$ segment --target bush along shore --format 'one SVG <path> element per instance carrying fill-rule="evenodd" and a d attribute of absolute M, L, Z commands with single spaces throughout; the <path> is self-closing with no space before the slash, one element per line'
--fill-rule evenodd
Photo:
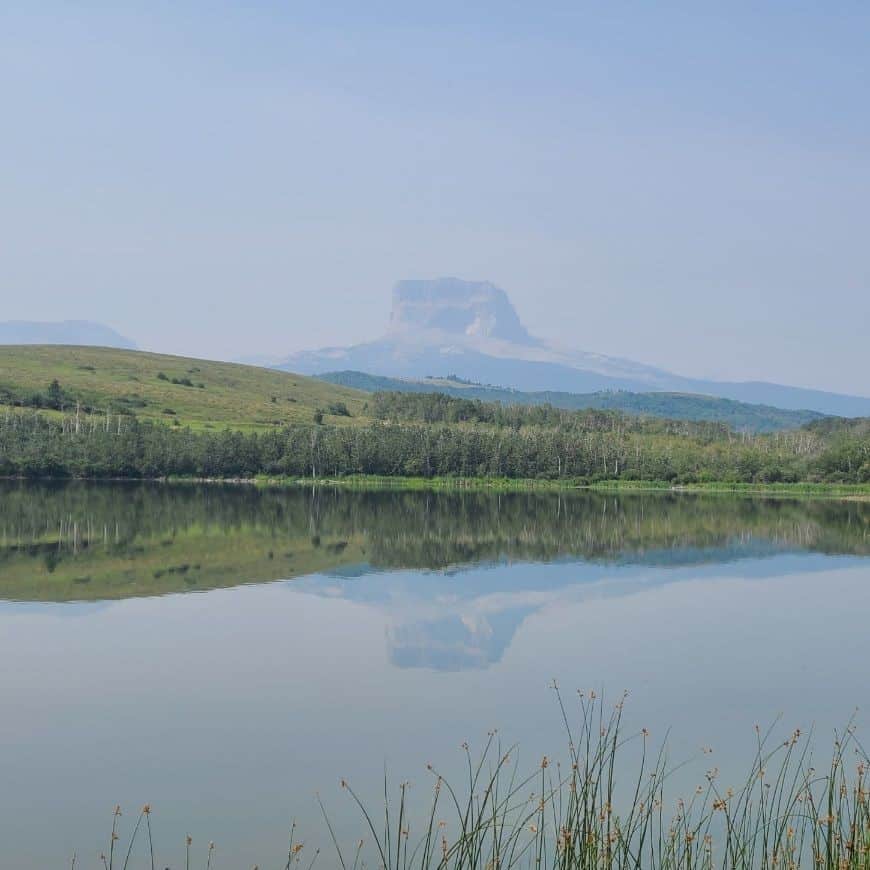
<path fill-rule="evenodd" d="M 480 755 L 463 746 L 467 774 L 455 784 L 427 764 L 433 787 L 428 809 L 418 817 L 409 810 L 407 783 L 392 788 L 386 780 L 382 796 L 371 803 L 344 780 L 340 786 L 359 813 L 361 837 L 353 843 L 340 843 L 323 802 L 324 842 L 317 850 L 291 830 L 288 851 L 273 866 L 379 867 L 394 870 L 500 870 L 508 868 L 689 870 L 870 869 L 870 792 L 867 784 L 869 760 L 850 723 L 835 738 L 827 765 L 815 767 L 808 737 L 777 722 L 765 731 L 756 727 L 754 755 L 736 780 L 714 766 L 711 750 L 703 749 L 700 757 L 678 765 L 669 762 L 666 745 L 656 744 L 647 732 L 627 734 L 623 726 L 624 698 L 609 708 L 593 693 L 579 693 L 576 703 L 567 704 L 554 686 L 567 737 L 567 753 L 559 760 L 543 757 L 529 769 L 521 766 L 516 748 L 503 746 L 495 733 L 490 734 Z M 101 857 L 105 868 L 156 867 L 149 806 L 144 807 L 122 846 L 119 807 L 115 811 L 109 848 Z M 195 850 L 188 836 L 179 866 L 212 868 L 218 850 L 212 842 Z M 676 796 L 671 787 L 673 774 L 692 763 L 701 770 L 691 794 Z"/>
<path fill-rule="evenodd" d="M 605 411 L 569 412 L 543 408 L 506 408 L 496 413 L 454 418 L 418 410 L 416 403 L 409 409 L 377 406 L 382 419 L 350 425 L 296 424 L 253 433 L 236 430 L 198 431 L 109 414 L 86 416 L 22 411 L 0 415 L 0 476 L 122 478 L 196 477 L 201 478 L 339 478 L 354 476 L 560 481 L 583 485 L 598 482 L 662 482 L 669 485 L 710 484 L 870 484 L 870 420 L 821 420 L 797 430 L 758 436 L 736 433 L 721 424 L 639 418 Z"/>

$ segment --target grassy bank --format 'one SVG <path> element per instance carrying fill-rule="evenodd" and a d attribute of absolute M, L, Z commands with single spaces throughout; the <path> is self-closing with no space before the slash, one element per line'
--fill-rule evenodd
<path fill-rule="evenodd" d="M 659 482 L 631 481 L 602 481 L 588 486 L 599 491 L 631 492 L 636 491 L 664 491 L 698 493 L 719 493 L 823 497 L 834 498 L 855 497 L 859 498 L 870 497 L 870 484 L 806 483 L 747 483 L 718 481 L 675 485 L 665 481 Z"/>
<path fill-rule="evenodd" d="M 589 482 L 566 480 L 555 480 L 441 476 L 428 478 L 418 477 L 366 475 L 351 475 L 335 477 L 278 477 L 265 475 L 229 478 L 169 475 L 150 478 L 127 478 L 83 477 L 75 479 L 126 482 L 144 481 L 155 483 L 243 485 L 262 487 L 318 487 L 355 490 L 380 489 L 419 491 L 451 491 L 464 490 L 494 492 L 554 492 L 570 490 L 622 493 L 665 492 L 670 493 L 752 495 L 770 497 L 791 497 L 870 500 L 870 484 L 799 483 L 764 484 L 760 483 L 709 482 L 694 484 L 673 484 L 667 481 L 611 481 Z M 0 476 L 0 480 L 68 480 L 49 476 L 40 477 Z"/>
<path fill-rule="evenodd" d="M 388 870 L 504 870 L 508 868 L 551 868 L 555 870 L 612 870 L 617 867 L 656 870 L 754 870 L 812 868 L 819 870 L 866 870 L 870 865 L 870 792 L 867 788 L 869 759 L 850 724 L 836 736 L 827 762 L 813 760 L 813 748 L 806 735 L 777 723 L 764 731 L 756 726 L 755 750 L 742 771 L 719 771 L 709 748 L 683 763 L 670 762 L 667 744 L 655 741 L 646 730 L 627 734 L 623 726 L 624 697 L 610 709 L 592 691 L 567 704 L 554 686 L 568 746 L 561 760 L 539 755 L 536 765 L 520 764 L 517 747 L 502 745 L 497 734 L 491 732 L 479 756 L 463 745 L 466 773 L 461 782 L 451 782 L 432 765 L 426 765 L 432 788 L 428 811 L 412 810 L 407 782 L 393 788 L 385 779 L 383 793 L 374 798 L 358 794 L 345 779 L 340 786 L 360 815 L 360 838 L 350 844 L 338 841 L 325 803 L 318 797 L 325 821 L 320 852 L 291 829 L 288 852 L 274 866 L 382 867 Z M 140 856 L 142 866 L 155 866 L 149 806 L 135 820 L 127 846 L 119 848 L 120 810 L 115 811 L 106 868 L 132 867 L 131 856 Z M 221 845 L 192 843 L 189 837 L 182 848 L 184 866 L 212 867 Z M 673 791 L 674 775 L 681 769 L 691 770 L 697 782 L 686 795 Z"/>
<path fill-rule="evenodd" d="M 473 477 L 466 478 L 452 477 L 420 477 L 351 475 L 339 477 L 301 478 L 282 478 L 263 475 L 241 481 L 262 486 L 318 486 L 353 489 L 386 488 L 424 491 L 429 490 L 534 491 L 586 490 L 623 493 L 641 492 L 700 493 L 718 493 L 775 496 L 833 498 L 870 498 L 870 484 L 798 483 L 735 483 L 726 481 L 676 485 L 666 481 L 612 481 L 590 482 L 573 480 L 552 480 Z"/>
<path fill-rule="evenodd" d="M 258 476 L 250 481 L 259 486 L 317 486 L 354 489 L 391 489 L 420 491 L 433 490 L 519 491 L 553 491 L 580 488 L 576 483 L 569 481 L 475 477 L 459 477 L 437 476 L 431 478 L 403 476 L 352 475 L 347 476 L 310 478 Z"/>
<path fill-rule="evenodd" d="M 723 481 L 688 484 L 676 484 L 666 481 L 607 481 L 589 482 L 573 480 L 553 480 L 526 478 L 459 477 L 443 476 L 429 477 L 366 475 L 350 475 L 334 477 L 280 477 L 265 475 L 232 478 L 170 475 L 144 478 L 78 477 L 74 479 L 113 482 L 149 482 L 154 483 L 244 485 L 263 487 L 321 487 L 360 490 L 388 489 L 418 491 L 462 490 L 518 492 L 527 491 L 554 492 L 569 490 L 586 490 L 598 492 L 630 493 L 657 492 L 700 494 L 737 494 L 767 496 L 868 499 L 870 495 L 870 484 L 806 483 L 739 483 Z M 16 481 L 31 480 L 68 480 L 69 477 L 0 475 L 0 480 Z"/>

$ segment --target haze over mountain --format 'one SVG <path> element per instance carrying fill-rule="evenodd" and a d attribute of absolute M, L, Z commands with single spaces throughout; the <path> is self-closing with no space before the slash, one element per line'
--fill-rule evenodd
<path fill-rule="evenodd" d="M 135 343 L 108 326 L 97 322 L 81 320 L 71 320 L 51 322 L 23 321 L 14 320 L 0 323 L 0 345 L 31 345 L 40 344 L 63 345 L 84 345 L 134 350 L 138 347 Z"/>
<path fill-rule="evenodd" d="M 717 382 L 686 377 L 630 360 L 561 347 L 530 336 L 505 292 L 491 283 L 441 278 L 432 280 L 407 280 L 396 283 L 388 331 L 379 339 L 349 347 L 332 347 L 292 354 L 275 367 L 304 374 L 322 374 L 339 370 L 353 370 L 391 377 L 418 378 L 451 374 L 478 382 L 529 391 L 553 390 L 583 393 L 605 390 L 656 391 L 695 393 L 785 408 L 848 416 L 870 416 L 870 398 L 838 394 L 764 382 Z"/>

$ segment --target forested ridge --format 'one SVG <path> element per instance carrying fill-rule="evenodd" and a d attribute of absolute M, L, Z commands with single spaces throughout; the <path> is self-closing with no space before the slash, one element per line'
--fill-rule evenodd
<path fill-rule="evenodd" d="M 768 432 L 795 428 L 826 415 L 810 410 L 792 410 L 705 395 L 668 392 L 601 391 L 590 393 L 574 393 L 559 391 L 530 392 L 475 383 L 453 376 L 420 380 L 404 380 L 351 371 L 341 371 L 319 375 L 319 380 L 372 393 L 440 393 L 457 398 L 513 406 L 520 405 L 535 406 L 548 405 L 570 411 L 593 409 L 619 411 L 630 414 L 676 419 L 722 422 L 737 430 Z"/>
<path fill-rule="evenodd" d="M 548 407 L 513 407 L 416 394 L 387 394 L 372 398 L 368 411 L 376 420 L 349 426 L 299 423 L 252 434 L 235 430 L 200 431 L 111 414 L 76 417 L 25 411 L 0 416 L 0 476 L 111 477 L 252 477 L 258 475 L 314 478 L 365 475 L 424 477 L 482 477 L 589 482 L 611 480 L 691 482 L 870 482 L 870 423 L 866 421 L 819 421 L 796 430 L 756 436 L 734 432 L 722 424 L 643 418 L 605 411 L 568 412 Z"/>

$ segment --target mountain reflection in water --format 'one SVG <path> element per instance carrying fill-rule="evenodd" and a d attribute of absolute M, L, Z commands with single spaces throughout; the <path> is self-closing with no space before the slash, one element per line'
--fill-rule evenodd
<path fill-rule="evenodd" d="M 328 489 L 259 489 L 248 486 L 0 482 L 0 599 L 39 602 L 94 601 L 206 590 L 249 583 L 294 579 L 287 587 L 297 593 L 344 598 L 384 613 L 390 661 L 396 666 L 454 670 L 485 667 L 501 659 L 522 622 L 543 606 L 597 597 L 630 594 L 638 588 L 696 578 L 710 572 L 748 577 L 812 570 L 814 554 L 861 557 L 870 553 L 870 504 L 844 501 L 775 499 L 677 494 L 526 493 L 363 491 Z M 572 571 L 541 569 L 540 563 L 571 563 Z"/>

